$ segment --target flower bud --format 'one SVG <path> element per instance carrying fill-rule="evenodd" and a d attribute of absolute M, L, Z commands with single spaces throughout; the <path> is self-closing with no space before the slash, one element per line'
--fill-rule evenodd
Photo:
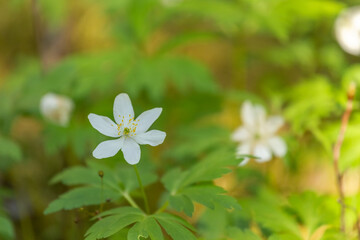
<path fill-rule="evenodd" d="M 349 87 L 348 90 L 348 94 L 347 92 L 348 98 L 350 100 L 354 99 L 356 90 L 356 84 L 355 82 L 351 82 Z"/>
<path fill-rule="evenodd" d="M 104 173 L 101 169 L 98 173 L 99 177 L 103 178 L 104 177 Z"/>

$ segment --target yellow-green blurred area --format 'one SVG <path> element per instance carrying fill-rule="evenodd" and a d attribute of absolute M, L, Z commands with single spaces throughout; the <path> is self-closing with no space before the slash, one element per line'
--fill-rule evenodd
<path fill-rule="evenodd" d="M 281 115 L 286 121 L 279 134 L 287 144 L 287 155 L 262 164 L 253 161 L 242 167 L 232 166 L 232 172 L 214 181 L 241 202 L 242 210 L 233 217 L 221 209 L 211 210 L 196 204 L 193 216 L 185 218 L 198 229 L 196 236 L 203 240 L 248 239 L 295 240 L 300 239 L 317 240 L 356 239 L 356 219 L 360 205 L 359 189 L 360 185 L 360 94 L 355 94 L 354 107 L 341 151 L 339 163 L 344 176 L 344 189 L 347 203 L 350 207 L 347 211 L 347 237 L 339 232 L 339 208 L 333 162 L 333 150 L 346 106 L 348 88 L 351 82 L 360 83 L 359 57 L 346 53 L 337 42 L 334 32 L 335 21 L 341 12 L 360 3 L 360 1 L 323 0 L 89 0 L 0 0 L 0 201 L 0 239 L 48 240 L 63 240 L 82 239 L 91 222 L 96 207 L 91 206 L 44 215 L 44 211 L 50 202 L 71 188 L 60 184 L 48 184 L 53 177 L 68 168 L 94 162 L 112 166 L 118 163 L 127 166 L 120 151 L 114 158 L 97 160 L 92 157 L 92 150 L 106 138 L 91 127 L 87 117 L 90 112 L 112 118 L 113 101 L 118 93 L 127 93 L 130 97 L 137 115 L 150 108 L 163 107 L 163 113 L 151 128 L 167 132 L 164 144 L 156 147 L 142 146 L 140 167 L 153 169 L 159 178 L 172 168 L 188 169 L 215 151 L 232 151 L 235 157 L 236 143 L 231 141 L 231 133 L 242 124 L 239 111 L 245 100 L 265 106 L 269 115 Z M 70 99 L 73 108 L 64 124 L 60 124 L 58 115 L 46 116 L 39 107 L 42 96 L 52 92 Z M 146 187 L 153 212 L 159 207 L 165 189 L 159 180 Z M 228 231 L 229 225 L 248 230 L 244 232 Z M 119 234 L 108 239 L 126 239 L 126 235 Z M 135 195 L 135 199 L 141 204 L 140 195 Z"/>

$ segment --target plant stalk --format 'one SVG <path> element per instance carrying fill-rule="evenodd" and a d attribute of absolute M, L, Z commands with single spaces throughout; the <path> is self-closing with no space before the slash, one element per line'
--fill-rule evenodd
<path fill-rule="evenodd" d="M 145 206 L 146 212 L 148 215 L 150 212 L 150 211 L 147 197 L 141 180 L 139 172 L 136 165 L 133 165 L 135 171 L 139 184 L 142 194 Z"/>
<path fill-rule="evenodd" d="M 337 188 L 339 196 L 339 202 L 341 207 L 340 220 L 340 227 L 341 231 L 345 233 L 346 230 L 345 215 L 346 206 L 344 201 L 345 197 L 343 187 L 343 174 L 340 170 L 339 166 L 339 162 L 341 150 L 341 146 L 342 146 L 345 134 L 353 107 L 353 101 L 355 94 L 356 88 L 355 83 L 351 83 L 348 92 L 347 102 L 346 109 L 342 117 L 340 131 L 336 142 L 333 149 L 333 163 L 336 176 L 336 180 Z"/>

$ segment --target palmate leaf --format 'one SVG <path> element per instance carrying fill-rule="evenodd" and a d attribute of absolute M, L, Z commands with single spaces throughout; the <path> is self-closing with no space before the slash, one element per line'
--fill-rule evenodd
<path fill-rule="evenodd" d="M 156 100 L 163 98 L 166 93 L 167 88 L 171 83 L 179 92 L 185 92 L 189 90 L 195 90 L 199 92 L 212 93 L 217 90 L 217 86 L 210 72 L 200 63 L 184 57 L 176 56 L 168 56 L 161 56 L 147 59 L 143 59 L 136 62 L 124 79 L 124 86 L 131 95 L 136 96 L 140 94 L 143 90 L 148 94 L 151 99 Z"/>
<path fill-rule="evenodd" d="M 89 228 L 85 235 L 87 240 L 93 240 L 105 238 L 110 236 L 116 233 L 129 225 L 140 221 L 144 219 L 145 217 L 144 213 L 140 210 L 136 208 L 130 207 L 125 207 L 118 209 L 119 213 L 108 216 L 98 221 Z M 106 211 L 105 214 L 106 216 Z"/>
<path fill-rule="evenodd" d="M 62 172 L 56 175 L 51 179 L 50 183 L 53 184 L 61 182 L 64 184 L 69 186 L 81 184 L 99 184 L 101 180 L 99 176 L 97 171 L 94 169 L 90 169 L 86 167 L 78 166 L 77 166 L 65 170 Z"/>
<path fill-rule="evenodd" d="M 189 186 L 196 183 L 211 181 L 231 171 L 231 170 L 226 167 L 230 166 L 234 166 L 238 164 L 241 160 L 235 158 L 235 156 L 232 152 L 225 150 L 221 150 L 223 151 L 218 151 L 211 154 L 206 158 L 200 162 L 196 164 L 186 171 L 182 171 L 176 168 L 167 172 L 163 177 L 162 181 L 165 187 L 170 193 L 174 194 L 185 187 Z"/>
<path fill-rule="evenodd" d="M 139 240 L 142 238 L 140 237 L 146 238 L 150 237 L 150 239 L 159 240 L 163 240 L 164 238 L 161 228 L 157 222 L 153 217 L 148 217 L 144 219 L 144 221 L 136 223 L 129 231 L 128 234 L 128 240 Z"/>
<path fill-rule="evenodd" d="M 227 192 L 226 191 L 220 187 L 211 185 L 195 185 L 197 186 L 188 187 L 183 190 L 182 193 L 187 196 L 194 201 L 195 201 L 211 209 L 214 209 L 216 203 L 224 207 L 229 209 L 233 208 L 238 210 L 241 208 L 240 207 L 235 199 L 230 196 L 223 194 Z"/>
<path fill-rule="evenodd" d="M 101 204 L 107 200 L 114 201 L 120 200 L 124 194 L 128 195 L 133 191 L 139 188 L 136 175 L 132 168 L 119 168 L 114 170 L 106 166 L 95 161 L 88 161 L 88 167 L 81 167 L 77 166 L 66 170 L 53 177 L 51 181 L 52 184 L 61 182 L 66 185 L 72 186 L 77 185 L 84 185 L 84 186 L 73 189 L 62 195 L 51 203 L 45 211 L 45 215 L 62 210 L 68 210 L 86 206 Z M 144 171 L 141 167 L 140 170 L 144 186 L 151 184 L 157 179 L 156 175 L 151 171 Z M 101 170 L 104 173 L 103 182 L 97 173 Z"/>
<path fill-rule="evenodd" d="M 101 219 L 91 226 L 85 235 L 87 240 L 93 240 L 105 238 L 115 234 L 132 224 L 128 232 L 127 239 L 130 240 L 139 240 L 142 238 L 149 238 L 152 240 L 163 240 L 164 238 L 161 227 L 171 236 L 173 240 L 181 240 L 185 239 L 190 240 L 196 239 L 191 231 L 195 231 L 193 227 L 184 220 L 177 216 L 166 213 L 159 213 L 147 216 L 139 209 L 131 207 L 122 207 L 110 210 L 96 216 L 95 219 Z"/>
<path fill-rule="evenodd" d="M 87 187 L 82 187 L 73 189 L 62 195 L 57 199 L 50 203 L 48 207 L 44 213 L 47 214 L 53 213 L 62 210 L 68 210 L 78 208 L 84 206 L 94 205 L 103 203 L 108 199 L 112 201 L 117 200 L 122 197 L 122 193 L 118 191 L 114 191 L 113 189 L 97 187 L 89 186 Z"/>
<path fill-rule="evenodd" d="M 177 168 L 167 172 L 162 179 L 162 181 L 169 193 L 168 199 L 171 207 L 172 207 L 178 211 L 184 211 L 189 216 L 191 216 L 194 209 L 193 202 L 197 202 L 212 209 L 213 209 L 216 203 L 228 209 L 234 208 L 235 209 L 240 209 L 240 207 L 235 199 L 229 196 L 223 194 L 226 192 L 220 187 L 215 186 L 209 182 L 217 178 L 230 171 L 226 166 L 238 164 L 239 159 L 235 159 L 233 155 L 226 151 L 219 151 L 212 154 L 201 162 L 195 165 L 185 172 Z"/>

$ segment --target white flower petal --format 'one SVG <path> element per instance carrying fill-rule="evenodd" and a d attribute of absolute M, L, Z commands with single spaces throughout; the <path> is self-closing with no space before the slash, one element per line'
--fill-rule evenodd
<path fill-rule="evenodd" d="M 111 137 L 119 137 L 117 129 L 117 125 L 110 119 L 108 117 L 102 116 L 96 114 L 90 113 L 88 116 L 88 118 L 92 126 L 97 130 L 104 135 Z"/>
<path fill-rule="evenodd" d="M 128 137 L 126 137 L 123 148 L 122 149 L 123 154 L 126 161 L 127 162 L 132 165 L 137 164 L 140 160 L 140 148 L 139 144 L 135 142 L 132 138 Z"/>
<path fill-rule="evenodd" d="M 247 101 L 243 103 L 241 111 L 241 118 L 243 122 L 244 125 L 252 128 L 254 126 L 255 120 L 255 112 L 252 103 L 248 101 Z"/>
<path fill-rule="evenodd" d="M 237 156 L 244 155 L 250 155 L 251 153 L 251 148 L 250 144 L 241 144 L 241 146 L 240 144 L 236 150 L 236 154 Z"/>
<path fill-rule="evenodd" d="M 259 105 L 253 105 L 251 102 L 247 101 L 243 103 L 241 111 L 241 117 L 244 125 L 251 130 L 255 130 L 264 125 L 266 121 L 266 112 L 263 106 Z"/>
<path fill-rule="evenodd" d="M 273 134 L 277 132 L 283 125 L 284 123 L 284 119 L 280 116 L 272 116 L 268 118 L 266 122 L 266 131 Z"/>
<path fill-rule="evenodd" d="M 255 159 L 258 163 L 265 162 L 271 160 L 272 156 L 269 147 L 266 146 L 262 144 L 257 144 L 254 149 L 254 156 L 259 157 L 259 159 Z"/>
<path fill-rule="evenodd" d="M 155 121 L 160 115 L 162 111 L 162 108 L 155 108 L 144 112 L 140 115 L 138 117 L 136 120 L 136 124 L 138 124 L 136 131 L 137 133 L 141 133 L 146 132 Z"/>
<path fill-rule="evenodd" d="M 152 130 L 145 133 L 136 134 L 136 135 L 132 137 L 137 143 L 143 145 L 143 144 L 147 144 L 152 146 L 156 146 L 162 144 L 166 136 L 166 133 L 162 131 L 156 130 Z"/>
<path fill-rule="evenodd" d="M 243 144 L 239 146 L 238 147 L 236 151 L 236 154 L 237 158 L 242 158 L 242 155 L 250 155 L 251 151 L 251 147 L 250 144 Z M 239 166 L 243 166 L 247 164 L 249 162 L 250 158 L 246 157 L 245 157 L 243 161 L 239 163 Z"/>
<path fill-rule="evenodd" d="M 263 128 L 265 126 L 266 122 L 266 112 L 263 106 L 259 105 L 255 105 L 254 107 L 254 111 L 255 115 L 256 126 Z"/>
<path fill-rule="evenodd" d="M 106 158 L 111 157 L 117 154 L 118 151 L 123 147 L 124 141 L 125 140 L 123 137 L 115 140 L 110 140 L 102 142 L 97 146 L 93 152 L 93 156 L 98 159 Z"/>
<path fill-rule="evenodd" d="M 278 157 L 284 157 L 287 151 L 287 146 L 283 139 L 279 137 L 273 137 L 268 140 L 268 144 L 272 151 L 273 151 L 274 155 Z"/>
<path fill-rule="evenodd" d="M 124 121 L 128 122 L 129 119 L 134 118 L 134 112 L 131 101 L 129 97 L 126 93 L 122 93 L 118 95 L 117 95 L 115 99 L 113 108 L 114 118 L 117 123 L 120 124 L 124 116 Z"/>
<path fill-rule="evenodd" d="M 244 161 L 242 161 L 237 165 L 240 166 L 245 166 L 250 160 L 250 158 L 248 157 L 246 157 L 242 160 Z"/>
<path fill-rule="evenodd" d="M 232 139 L 235 141 L 243 141 L 248 140 L 251 136 L 251 135 L 248 130 L 244 127 L 241 127 L 237 128 L 234 132 L 232 136 Z"/>

